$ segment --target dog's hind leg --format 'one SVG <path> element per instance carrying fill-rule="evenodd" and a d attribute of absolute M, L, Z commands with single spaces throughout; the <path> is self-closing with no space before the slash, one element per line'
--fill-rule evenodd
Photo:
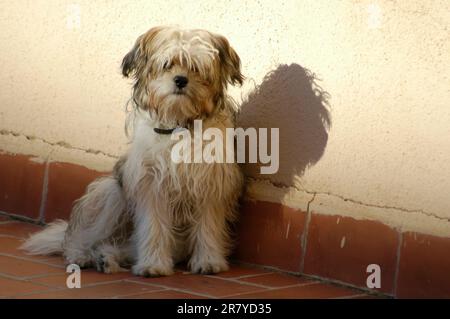
<path fill-rule="evenodd" d="M 89 185 L 86 194 L 77 201 L 74 206 L 68 228 L 63 243 L 64 256 L 67 262 L 77 264 L 83 267 L 93 266 L 96 262 L 95 248 L 105 242 L 110 242 L 115 233 L 127 223 L 126 210 L 126 201 L 121 188 L 116 178 L 110 176 L 98 179 Z"/>

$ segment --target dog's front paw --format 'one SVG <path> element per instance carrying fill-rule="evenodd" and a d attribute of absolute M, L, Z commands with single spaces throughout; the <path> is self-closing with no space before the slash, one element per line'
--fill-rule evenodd
<path fill-rule="evenodd" d="M 213 274 L 229 270 L 229 267 L 227 262 L 224 258 L 220 257 L 221 258 L 202 260 L 191 259 L 188 265 L 192 273 L 209 274 Z"/>
<path fill-rule="evenodd" d="M 132 273 L 139 276 L 150 277 L 168 276 L 173 274 L 173 270 L 172 267 L 170 267 L 159 265 L 141 265 L 137 264 L 139 265 L 134 265 L 132 268 Z"/>
<path fill-rule="evenodd" d="M 97 271 L 109 274 L 120 272 L 125 272 L 129 270 L 125 268 L 122 268 L 118 262 L 111 256 L 106 256 L 102 254 L 97 258 L 95 265 L 97 270 Z"/>
<path fill-rule="evenodd" d="M 83 269 L 91 268 L 94 264 L 91 259 L 87 257 L 85 258 L 81 257 L 77 258 L 65 257 L 65 264 L 67 265 L 71 264 L 75 264 L 79 266 L 82 270 Z"/>

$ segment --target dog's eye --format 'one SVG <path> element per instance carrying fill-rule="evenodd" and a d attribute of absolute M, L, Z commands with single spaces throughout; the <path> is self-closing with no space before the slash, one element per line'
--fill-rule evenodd
<path fill-rule="evenodd" d="M 172 66 L 169 61 L 166 61 L 163 66 L 163 67 L 165 70 L 169 70 Z"/>
<path fill-rule="evenodd" d="M 196 66 L 192 66 L 190 70 L 195 73 L 198 73 L 198 68 Z"/>

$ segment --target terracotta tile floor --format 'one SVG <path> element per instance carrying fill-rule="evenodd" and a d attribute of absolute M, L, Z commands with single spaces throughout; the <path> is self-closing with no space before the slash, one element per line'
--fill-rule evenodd
<path fill-rule="evenodd" d="M 194 275 L 182 269 L 178 270 L 174 276 L 155 278 L 141 278 L 126 272 L 110 275 L 99 273 L 93 270 L 81 270 L 81 289 L 69 289 L 66 285 L 67 274 L 61 257 L 35 256 L 29 256 L 18 249 L 23 239 L 41 227 L 26 223 L 12 220 L 0 215 L 0 298 L 126 298 L 149 299 L 174 298 L 182 299 L 199 298 L 368 298 L 372 297 L 360 291 L 315 281 L 305 278 L 276 273 L 262 269 L 233 265 L 230 271 L 216 275 Z"/>

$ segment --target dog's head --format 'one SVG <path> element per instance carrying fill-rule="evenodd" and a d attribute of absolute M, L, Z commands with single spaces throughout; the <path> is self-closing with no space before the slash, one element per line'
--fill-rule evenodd
<path fill-rule="evenodd" d="M 139 37 L 131 51 L 122 60 L 122 72 L 125 77 L 133 77 L 135 81 L 133 89 L 133 98 L 138 107 L 149 111 L 157 116 L 158 120 L 169 125 L 184 125 L 188 122 L 208 115 L 223 104 L 227 84 L 242 84 L 243 78 L 240 68 L 240 59 L 225 37 L 202 30 L 184 30 L 174 27 L 155 27 Z"/>

